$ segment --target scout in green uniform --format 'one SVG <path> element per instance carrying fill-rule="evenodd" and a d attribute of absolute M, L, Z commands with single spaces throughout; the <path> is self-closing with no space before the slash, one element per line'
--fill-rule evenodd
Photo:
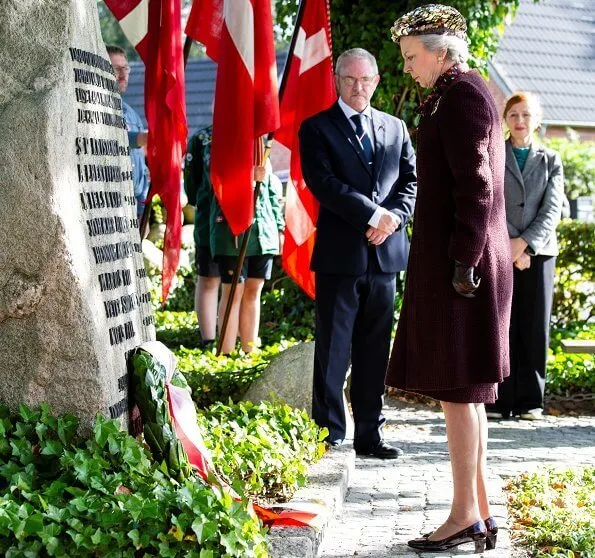
<path fill-rule="evenodd" d="M 262 184 L 256 204 L 255 217 L 247 247 L 246 256 L 231 311 L 225 339 L 222 348 L 222 353 L 230 353 L 235 347 L 235 341 L 239 330 L 243 351 L 248 352 L 252 351 L 257 342 L 260 317 L 260 296 L 265 279 L 270 279 L 274 254 L 278 255 L 280 251 L 284 222 L 281 204 L 282 198 L 282 186 L 280 180 L 269 169 Z M 188 183 L 195 184 L 196 196 L 195 239 L 197 246 L 209 246 L 211 255 L 217 263 L 222 282 L 222 296 L 218 315 L 223 316 L 229 295 L 231 282 L 244 235 L 234 236 L 229 227 L 213 193 L 209 176 L 210 150 L 212 126 L 200 131 L 191 138 L 188 151 L 191 157 L 191 164 L 186 176 Z M 193 188 L 187 184 L 186 188 L 190 199 Z M 208 226 L 204 221 L 208 213 L 209 217 Z M 201 164 L 195 162 L 200 157 Z"/>
<path fill-rule="evenodd" d="M 188 144 L 184 170 L 184 184 L 189 203 L 195 206 L 194 230 L 195 252 L 195 262 L 198 276 L 195 291 L 195 309 L 198 319 L 200 335 L 204 344 L 215 342 L 218 306 L 218 294 L 220 282 L 218 265 L 212 259 L 210 248 L 210 207 L 213 196 L 208 172 L 209 164 L 211 133 L 209 128 L 200 131 L 191 137 Z"/>

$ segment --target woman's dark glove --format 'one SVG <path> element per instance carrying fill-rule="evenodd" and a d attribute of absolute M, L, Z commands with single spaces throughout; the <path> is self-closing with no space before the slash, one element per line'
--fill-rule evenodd
<path fill-rule="evenodd" d="M 475 276 L 475 268 L 456 261 L 455 266 L 454 275 L 452 280 L 452 284 L 457 293 L 462 296 L 469 298 L 475 298 L 474 291 L 476 291 L 480 284 L 481 279 Z"/>

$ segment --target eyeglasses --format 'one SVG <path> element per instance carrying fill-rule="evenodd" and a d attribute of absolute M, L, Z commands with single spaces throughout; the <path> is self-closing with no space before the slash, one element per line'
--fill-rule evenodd
<path fill-rule="evenodd" d="M 113 66 L 115 74 L 116 73 L 130 73 L 130 67 L 128 66 Z"/>
<path fill-rule="evenodd" d="M 376 76 L 365 76 L 358 78 L 351 76 L 339 76 L 339 77 L 345 85 L 349 87 L 353 87 L 356 83 L 360 83 L 364 87 L 368 87 L 373 84 L 374 80 L 375 80 Z"/>

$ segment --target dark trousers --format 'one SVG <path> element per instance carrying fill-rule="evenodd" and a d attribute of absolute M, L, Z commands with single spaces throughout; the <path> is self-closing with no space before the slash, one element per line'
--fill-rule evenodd
<path fill-rule="evenodd" d="M 395 274 L 381 273 L 376 263 L 372 262 L 367 273 L 359 276 L 316 274 L 316 330 L 312 412 L 313 418 L 317 424 L 328 428 L 330 441 L 344 439 L 346 434 L 346 424 L 343 400 L 343 389 L 349 364 L 351 359 L 351 380 L 350 395 L 355 424 L 354 445 L 356 449 L 364 450 L 377 444 L 382 439 L 381 428 L 385 421 L 381 412 L 384 393 L 384 381 L 390 349 L 390 339 L 393 321 L 395 290 Z"/>
<path fill-rule="evenodd" d="M 510 330 L 510 354 L 511 374 L 498 388 L 498 399 L 494 409 L 507 415 L 510 411 L 514 414 L 537 408 L 543 408 L 546 371 L 546 365 L 553 295 L 555 266 L 555 256 L 533 256 L 530 268 L 522 271 L 514 269 L 514 280 Z"/>

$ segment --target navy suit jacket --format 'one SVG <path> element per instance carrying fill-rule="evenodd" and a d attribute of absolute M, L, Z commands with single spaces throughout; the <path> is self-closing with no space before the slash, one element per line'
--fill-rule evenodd
<path fill-rule="evenodd" d="M 329 274 L 360 275 L 366 272 L 370 255 L 375 251 L 380 269 L 387 274 L 406 269 L 409 246 L 405 225 L 414 210 L 416 190 L 415 155 L 406 127 L 402 121 L 388 114 L 371 108 L 374 137 L 374 163 L 372 171 L 366 162 L 363 150 L 351 125 L 339 105 L 335 103 L 332 107 L 305 120 L 302 124 L 299 132 L 301 163 L 305 182 L 320 204 L 315 245 L 310 268 L 318 273 Z M 400 229 L 387 238 L 383 244 L 371 250 L 365 234 L 369 227 L 368 222 L 379 205 L 401 217 Z"/>

